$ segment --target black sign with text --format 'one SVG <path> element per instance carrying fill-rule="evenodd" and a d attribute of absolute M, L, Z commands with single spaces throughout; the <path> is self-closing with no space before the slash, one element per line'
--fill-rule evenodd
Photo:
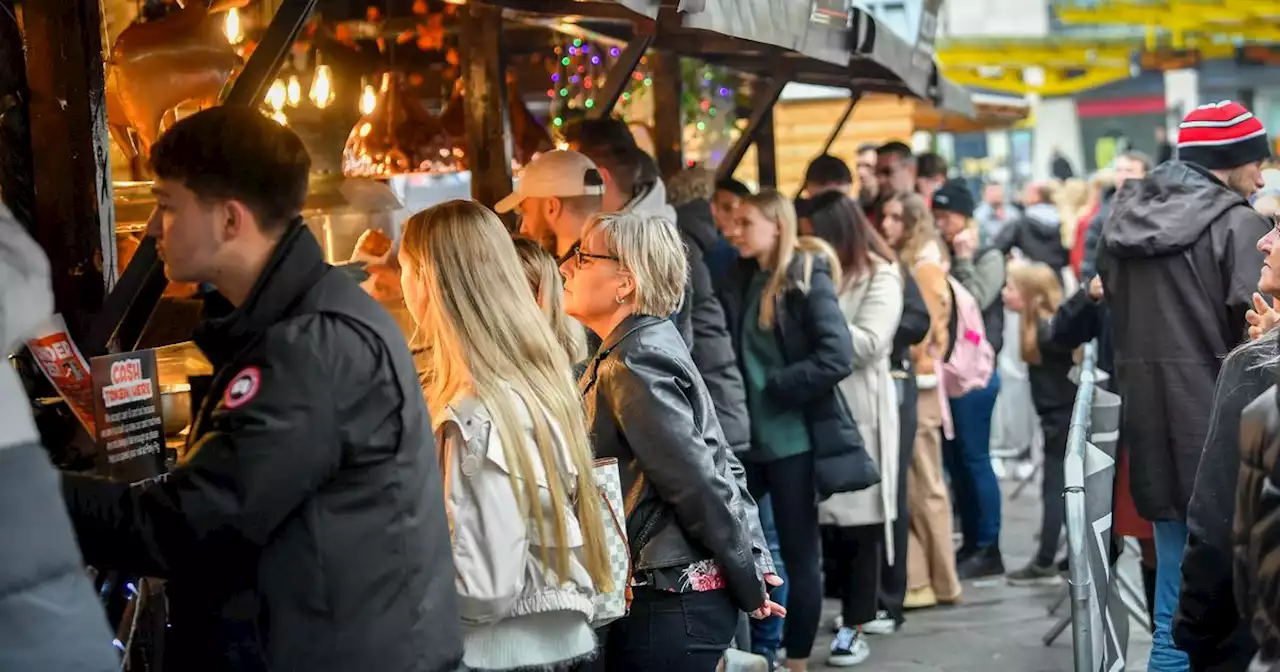
<path fill-rule="evenodd" d="M 100 473 L 116 481 L 132 483 L 155 477 L 163 472 L 164 438 L 160 391 L 154 349 L 91 358 L 90 371 L 94 393 L 94 410 L 98 434 L 98 468 Z"/>

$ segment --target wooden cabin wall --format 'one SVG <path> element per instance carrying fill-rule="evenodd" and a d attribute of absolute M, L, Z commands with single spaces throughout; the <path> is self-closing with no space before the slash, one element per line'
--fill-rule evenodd
<path fill-rule="evenodd" d="M 779 101 L 774 110 L 778 187 L 783 194 L 794 195 L 799 188 L 808 163 L 819 153 L 835 122 L 839 118 L 847 104 L 847 99 Z M 888 95 L 868 94 L 860 102 L 829 152 L 848 162 L 852 171 L 857 148 L 864 143 L 882 143 L 894 140 L 910 143 L 913 126 L 914 101 Z M 754 148 L 746 154 L 735 174 L 735 178 L 751 185 L 757 184 L 757 162 Z"/>

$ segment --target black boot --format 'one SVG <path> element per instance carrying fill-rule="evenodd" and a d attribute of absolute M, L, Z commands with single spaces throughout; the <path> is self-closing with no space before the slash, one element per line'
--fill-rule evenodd
<path fill-rule="evenodd" d="M 992 576 L 1002 576 L 1005 572 L 1001 554 L 997 545 L 994 545 L 978 549 L 958 562 L 957 571 L 959 579 L 964 580 L 974 579 Z"/>
<path fill-rule="evenodd" d="M 1154 628 L 1155 619 L 1154 614 L 1155 610 L 1156 590 L 1156 569 L 1140 564 L 1141 576 L 1146 603 L 1146 607 L 1150 622 Z"/>

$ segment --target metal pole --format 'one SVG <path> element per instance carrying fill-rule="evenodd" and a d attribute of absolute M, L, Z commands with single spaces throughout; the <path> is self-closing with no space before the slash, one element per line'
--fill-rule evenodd
<path fill-rule="evenodd" d="M 851 91 L 847 105 L 826 139 L 819 154 L 824 154 L 828 153 L 841 133 L 847 122 L 851 116 L 862 95 L 861 91 Z"/>
<path fill-rule="evenodd" d="M 1094 663 L 1092 633 L 1093 594 L 1092 573 L 1089 564 L 1088 531 L 1089 527 L 1085 499 L 1085 454 L 1090 428 L 1095 380 L 1096 344 L 1091 342 L 1085 346 L 1080 372 L 1080 380 L 1071 422 L 1065 459 L 1065 483 L 1064 492 L 1069 564 L 1069 587 L 1071 592 L 1074 668 L 1075 672 L 1092 672 Z"/>
<path fill-rule="evenodd" d="M 602 119 L 610 116 L 619 98 L 629 83 L 641 59 L 654 40 L 654 35 L 650 32 L 647 34 L 637 35 L 631 40 L 610 69 L 603 86 L 599 87 L 592 99 L 593 105 L 587 115 L 588 119 Z"/>
<path fill-rule="evenodd" d="M 781 76 L 776 76 L 768 80 L 767 84 L 760 89 L 746 127 L 717 167 L 716 179 L 721 180 L 731 177 L 754 140 L 754 136 L 765 120 L 769 118 L 768 113 L 776 103 L 789 78 Z"/>

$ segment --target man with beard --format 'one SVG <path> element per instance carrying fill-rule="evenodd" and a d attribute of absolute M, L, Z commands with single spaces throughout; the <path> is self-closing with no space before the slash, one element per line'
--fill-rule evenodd
<path fill-rule="evenodd" d="M 590 159 L 580 153 L 566 150 L 557 150 L 541 154 L 526 166 L 514 192 L 496 204 L 495 209 L 499 214 L 515 211 L 520 214 L 520 233 L 536 241 L 561 261 L 570 253 L 579 240 L 582 229 L 588 220 L 602 210 L 605 188 L 601 173 Z"/>
<path fill-rule="evenodd" d="M 1187 540 L 1187 511 L 1210 422 L 1214 386 L 1223 356 L 1244 338 L 1261 258 L 1255 247 L 1271 224 L 1249 206 L 1249 197 L 1263 185 L 1260 163 L 1272 154 L 1261 122 L 1239 103 L 1225 101 L 1193 109 L 1179 126 L 1178 160 L 1166 161 L 1141 180 L 1126 181 L 1113 200 L 1113 212 L 1104 225 L 1098 264 L 1114 320 L 1115 367 L 1120 394 L 1124 399 L 1122 432 L 1131 451 L 1130 476 L 1137 512 L 1154 524 L 1157 559 L 1156 620 L 1149 669 L 1155 672 L 1188 669 L 1187 654 L 1175 648 L 1169 629 L 1178 597 L 1183 553 Z"/>

